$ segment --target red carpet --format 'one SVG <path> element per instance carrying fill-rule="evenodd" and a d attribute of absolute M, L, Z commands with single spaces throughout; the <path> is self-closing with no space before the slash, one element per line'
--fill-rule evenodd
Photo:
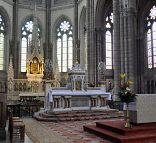
<path fill-rule="evenodd" d="M 96 122 L 96 125 L 88 125 L 84 126 L 84 130 L 91 133 L 96 134 L 96 135 L 109 140 L 113 142 L 114 143 L 156 143 L 156 123 L 152 123 L 144 124 L 134 125 L 130 128 L 125 128 L 124 126 L 125 122 L 122 120 L 118 120 L 114 121 L 110 121 L 100 122 Z"/>

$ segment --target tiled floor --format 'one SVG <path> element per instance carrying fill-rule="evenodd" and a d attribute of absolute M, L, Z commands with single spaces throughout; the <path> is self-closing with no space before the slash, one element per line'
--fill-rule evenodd
<path fill-rule="evenodd" d="M 55 123 L 53 122 L 39 122 L 33 119 L 24 119 L 24 121 L 26 125 L 26 131 L 28 135 L 32 140 L 35 143 L 110 143 L 110 142 L 96 136 L 91 134 L 84 131 L 83 130 L 83 126 L 87 124 L 94 124 L 97 120 L 78 121 L 64 122 Z"/>
<path fill-rule="evenodd" d="M 94 123 L 98 120 L 87 120 L 85 121 L 80 121 L 64 122 L 58 123 L 46 122 L 42 122 L 42 124 L 46 126 L 52 130 L 53 131 L 60 134 L 64 137 L 70 141 L 68 142 L 75 143 L 110 143 L 110 142 L 96 136 L 92 134 L 88 133 L 84 131 L 83 130 L 83 126 L 87 124 L 96 124 Z"/>
<path fill-rule="evenodd" d="M 19 141 L 19 140 L 14 138 L 13 142 L 11 143 L 110 143 L 110 142 L 96 136 L 92 134 L 83 131 L 83 126 L 87 124 L 96 124 L 94 123 L 98 121 L 96 120 L 77 121 L 65 122 L 61 122 L 57 123 L 51 122 L 39 122 L 32 118 L 24 118 L 23 120 L 25 124 L 26 130 L 25 141 L 23 142 Z M 5 141 L 0 141 L 0 143 L 10 143 L 9 137 L 9 133 L 7 131 L 7 140 Z"/>

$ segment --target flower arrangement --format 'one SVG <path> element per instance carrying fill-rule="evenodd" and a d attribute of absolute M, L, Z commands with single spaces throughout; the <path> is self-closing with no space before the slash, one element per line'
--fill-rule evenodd
<path fill-rule="evenodd" d="M 121 101 L 121 102 L 125 102 L 126 104 L 130 104 L 129 103 L 134 101 L 136 97 L 136 94 L 131 91 L 130 86 L 131 84 L 132 86 L 133 82 L 134 81 L 130 80 L 125 81 L 126 74 L 124 73 L 122 74 L 120 74 L 121 83 L 120 88 L 118 95 Z"/>

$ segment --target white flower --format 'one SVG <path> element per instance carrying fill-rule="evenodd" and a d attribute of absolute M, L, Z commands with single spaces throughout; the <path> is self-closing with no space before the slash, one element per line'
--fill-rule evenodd
<path fill-rule="evenodd" d="M 130 91 L 130 88 L 128 87 L 125 88 L 127 89 L 125 90 Z"/>

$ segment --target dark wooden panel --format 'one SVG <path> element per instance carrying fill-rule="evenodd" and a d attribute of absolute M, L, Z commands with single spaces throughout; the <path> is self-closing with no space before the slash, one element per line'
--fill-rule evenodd
<path fill-rule="evenodd" d="M 7 95 L 4 93 L 0 93 L 0 140 L 4 140 L 6 137 L 6 133 L 5 129 L 6 125 L 6 101 L 7 97 L 6 99 Z"/>
<path fill-rule="evenodd" d="M 1 101 L 0 103 L 0 127 L 2 127 L 2 112 L 3 106 L 1 105 L 3 105 Z"/>

